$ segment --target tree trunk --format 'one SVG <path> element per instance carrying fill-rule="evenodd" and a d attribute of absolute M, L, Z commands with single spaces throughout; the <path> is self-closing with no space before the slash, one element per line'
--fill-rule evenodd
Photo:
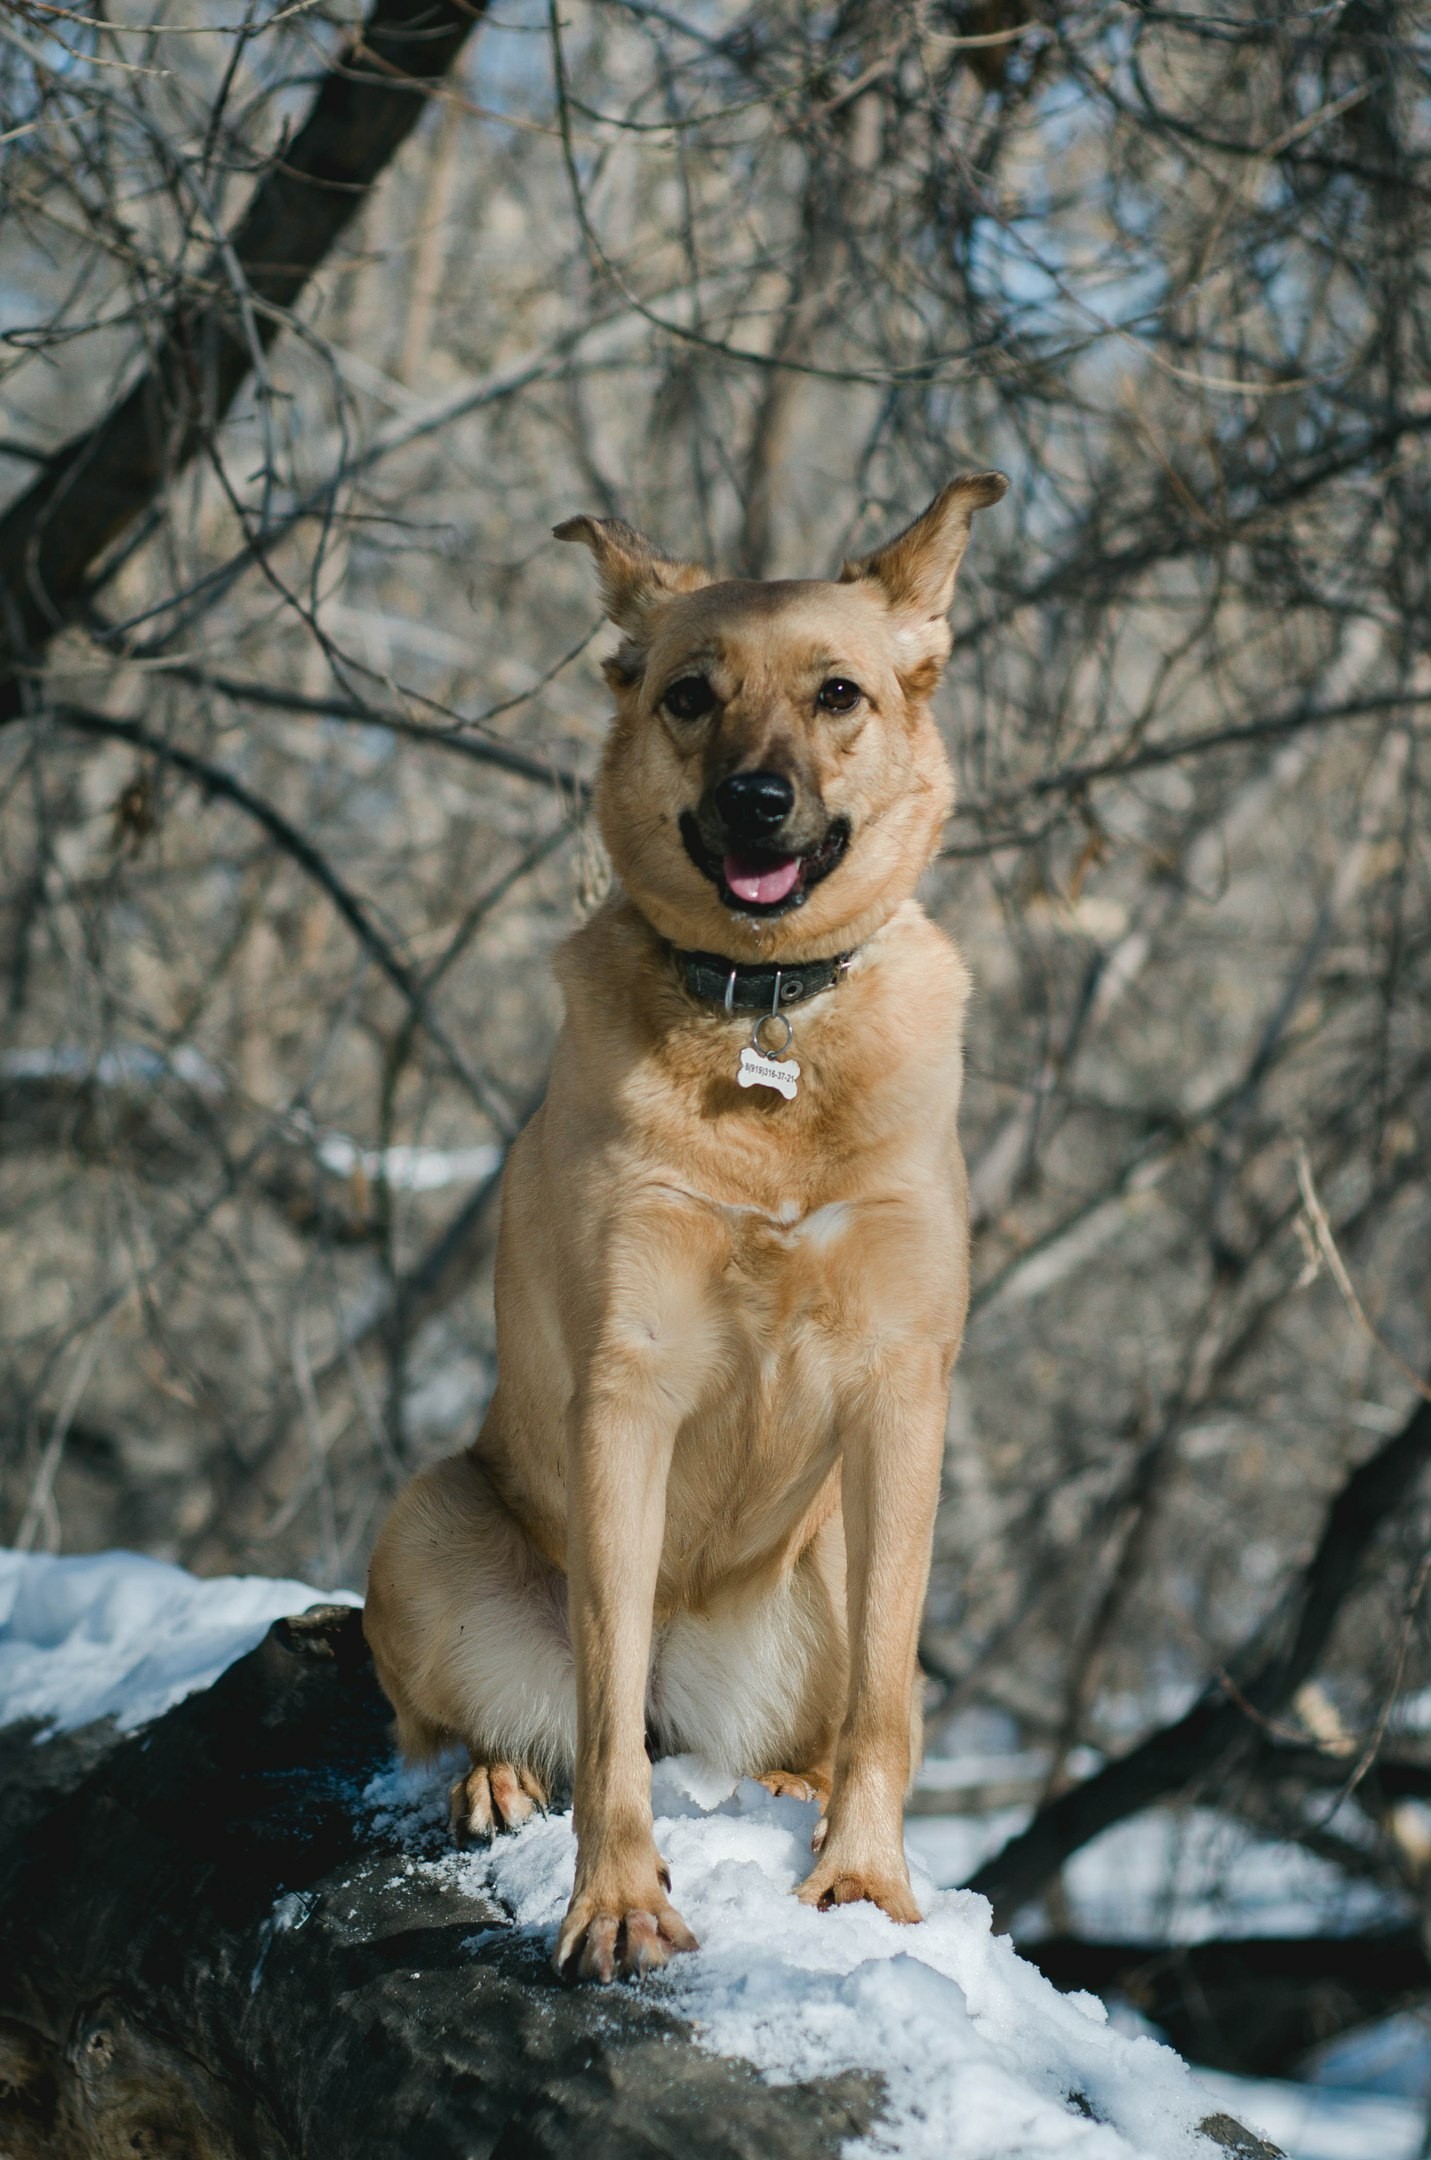
<path fill-rule="evenodd" d="M 41 475 L 0 520 L 0 724 L 23 710 L 23 675 L 37 666 L 50 639 L 79 612 L 93 565 L 216 432 L 247 375 L 270 346 L 304 287 L 423 113 L 431 90 L 444 76 L 485 10 L 486 0 L 376 0 L 361 30 L 325 77 L 307 118 L 258 185 L 241 219 L 170 314 L 151 365 L 117 406 L 50 459 Z"/>

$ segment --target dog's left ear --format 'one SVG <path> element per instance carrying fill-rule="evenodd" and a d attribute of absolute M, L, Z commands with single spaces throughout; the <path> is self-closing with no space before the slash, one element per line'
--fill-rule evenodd
<path fill-rule="evenodd" d="M 664 557 L 644 536 L 623 521 L 580 514 L 554 527 L 555 538 L 587 545 L 595 558 L 606 612 L 613 622 L 639 644 L 647 635 L 653 606 L 678 594 L 693 591 L 711 582 L 710 574 L 698 564 Z"/>
<path fill-rule="evenodd" d="M 914 688 L 930 689 L 952 646 L 947 618 L 974 511 L 1000 501 L 1010 484 L 1004 473 L 989 471 L 956 479 L 900 534 L 869 555 L 844 563 L 840 582 L 872 580 L 881 587 L 897 624 L 907 660 L 900 673 L 915 677 Z"/>

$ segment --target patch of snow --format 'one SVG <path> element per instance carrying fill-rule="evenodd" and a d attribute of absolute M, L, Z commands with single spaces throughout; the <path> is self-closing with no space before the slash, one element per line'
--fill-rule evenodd
<path fill-rule="evenodd" d="M 1372 1882 L 1356 1881 L 1303 1846 L 1264 1837 L 1229 1816 L 1207 1808 L 1154 1809 L 1115 1826 L 1084 1847 L 1069 1863 L 1064 1876 L 1075 1931 L 1099 1939 L 1155 1939 L 1184 1944 L 1221 1936 L 1353 1932 L 1400 1916 L 1396 1902 Z"/>
<path fill-rule="evenodd" d="M 1311 2084 L 1410 2099 L 1431 2107 L 1431 2020 L 1426 2013 L 1407 2010 L 1334 2037 L 1317 2048 L 1301 2067 L 1305 2080 Z"/>
<path fill-rule="evenodd" d="M 125 1552 L 61 1558 L 0 1550 L 0 1725 L 31 1719 L 42 1721 L 43 1736 L 111 1716 L 121 1731 L 132 1731 L 211 1682 L 260 1641 L 273 1620 L 322 1602 L 361 1603 L 351 1591 L 322 1592 L 300 1582 L 254 1577 L 198 1579 L 180 1568 Z"/>
<path fill-rule="evenodd" d="M 1024 1781 L 1035 1792 L 1046 1774 L 1049 1759 L 1045 1750 L 990 1754 L 962 1753 L 956 1756 L 926 1757 L 919 1772 L 919 1785 L 923 1791 L 955 1794 L 964 1789 L 994 1783 L 1009 1784 Z"/>
<path fill-rule="evenodd" d="M 1396 1704 L 1391 1729 L 1399 1733 L 1424 1734 L 1431 1731 L 1431 1688 L 1401 1698 Z"/>
<path fill-rule="evenodd" d="M 1371 1882 L 1357 1882 L 1301 1846 L 1260 1836 L 1228 1815 L 1204 1808 L 1157 1808 L 1115 1825 L 1071 1857 L 1063 1876 L 1073 1930 L 1092 1939 L 1191 1943 L 1216 1937 L 1351 1932 L 1403 1917 L 1398 1903 Z M 907 1842 L 940 1887 L 962 1881 L 1011 1834 L 1022 1828 L 1031 1811 L 1010 1809 L 985 1814 L 917 1819 L 906 1824 Z"/>
<path fill-rule="evenodd" d="M 1427 2121 L 1425 2104 L 1352 2091 L 1319 2090 L 1295 2083 L 1248 2079 L 1205 2070 L 1198 2074 L 1226 2112 L 1281 2147 L 1290 2160 L 1420 2160 Z"/>
<path fill-rule="evenodd" d="M 712 1772 L 690 1757 L 658 1763 L 652 1776 L 658 1843 L 672 1870 L 674 1898 L 703 1947 L 639 1984 L 649 1997 L 690 2021 L 704 2046 L 749 2060 L 778 2082 L 862 2070 L 885 2079 L 886 2111 L 870 2137 L 848 2146 L 849 2160 L 894 2154 L 912 2160 L 1044 2160 L 1210 2160 L 1215 2150 L 1196 2131 L 1217 2105 L 1171 2048 L 1115 2031 L 1095 1997 L 1061 1994 L 991 1929 L 988 1903 L 966 1892 L 939 1892 L 915 1864 L 915 1891 L 928 1917 L 917 1927 L 900 1927 L 869 1905 L 818 1913 L 790 1895 L 809 1869 L 816 1808 Z M 470 1896 L 490 1896 L 550 1951 L 572 1887 L 575 1851 L 569 1813 L 534 1819 L 484 1851 L 421 1858 L 416 1864 L 429 1879 Z M 405 1826 L 408 1849 L 430 1853 L 445 1812 L 445 1778 L 396 1769 L 374 1778 L 363 1798 L 386 1829 Z"/>
<path fill-rule="evenodd" d="M 962 1885 L 1013 1836 L 1025 1828 L 1033 1811 L 1027 1806 L 1011 1806 L 959 1814 L 907 1818 L 905 1828 L 906 1848 L 910 1857 L 939 1889 Z"/>
<path fill-rule="evenodd" d="M 1072 1929 L 1092 1939 L 1191 1943 L 1220 1937 L 1357 1931 L 1403 1917 L 1397 1901 L 1371 1882 L 1356 1882 L 1300 1845 L 1263 1837 L 1227 1815 L 1201 1808 L 1157 1808 L 1114 1826 L 1073 1855 L 1062 1876 Z M 954 1815 L 911 1818 L 906 1825 L 906 1845 L 941 1888 L 962 1883 L 1028 1821 L 1031 1809 L 1008 1807 Z M 1024 1933 L 1032 1933 L 1037 1909 L 1031 1908 Z"/>
<path fill-rule="evenodd" d="M 352 1176 L 360 1172 L 370 1182 L 384 1181 L 394 1190 L 423 1194 L 456 1185 L 480 1184 L 501 1165 L 504 1151 L 493 1143 L 448 1149 L 424 1145 L 396 1144 L 380 1149 L 364 1148 L 342 1134 L 332 1133 L 317 1140 L 317 1154 L 322 1167 L 334 1176 Z"/>
<path fill-rule="evenodd" d="M 192 1045 L 180 1045 L 167 1054 L 144 1044 L 119 1044 L 96 1055 L 73 1043 L 54 1046 L 12 1051 L 0 1055 L 0 1080 L 29 1081 L 51 1079 L 116 1088 L 149 1089 L 172 1077 L 199 1092 L 212 1095 L 224 1092 L 223 1075 Z"/>
<path fill-rule="evenodd" d="M 225 1075 L 192 1045 L 180 1045 L 165 1053 L 145 1044 L 121 1043 L 95 1054 L 73 1043 L 0 1053 L 0 1082 L 24 1083 L 49 1080 L 136 1093 L 148 1093 L 175 1079 L 197 1093 L 216 1098 L 229 1091 Z M 381 1148 L 365 1147 L 344 1133 L 319 1131 L 306 1114 L 274 1112 L 276 1122 L 290 1139 L 312 1147 L 320 1168 L 337 1179 L 361 1175 L 372 1183 L 382 1180 L 394 1191 L 422 1193 L 483 1183 L 501 1166 L 504 1150 L 492 1143 L 458 1147 L 400 1143 Z"/>

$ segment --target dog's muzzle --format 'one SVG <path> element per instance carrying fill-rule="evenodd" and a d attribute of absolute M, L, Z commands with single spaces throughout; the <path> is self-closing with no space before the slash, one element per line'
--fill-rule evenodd
<path fill-rule="evenodd" d="M 787 776 L 773 770 L 732 772 L 715 786 L 700 816 L 687 811 L 679 821 L 683 840 L 693 864 L 716 885 L 722 902 L 734 911 L 770 917 L 801 905 L 811 887 L 832 870 L 849 842 L 848 820 L 834 819 L 815 843 L 791 847 L 783 830 L 790 822 L 796 801 L 795 786 Z"/>

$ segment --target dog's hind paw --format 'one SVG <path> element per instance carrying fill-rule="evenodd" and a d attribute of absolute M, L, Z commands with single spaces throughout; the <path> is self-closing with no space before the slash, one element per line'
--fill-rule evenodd
<path fill-rule="evenodd" d="M 515 1830 L 535 1812 L 544 1811 L 549 1799 L 547 1788 L 532 1770 L 507 1763 L 474 1764 L 467 1774 L 451 1786 L 449 1818 L 453 1836 L 459 1845 L 488 1841 L 501 1830 Z"/>
<path fill-rule="evenodd" d="M 775 1770 L 757 1777 L 754 1781 L 765 1787 L 773 1796 L 818 1803 L 823 1809 L 828 1806 L 831 1790 L 831 1779 L 820 1770 L 795 1771 Z"/>

